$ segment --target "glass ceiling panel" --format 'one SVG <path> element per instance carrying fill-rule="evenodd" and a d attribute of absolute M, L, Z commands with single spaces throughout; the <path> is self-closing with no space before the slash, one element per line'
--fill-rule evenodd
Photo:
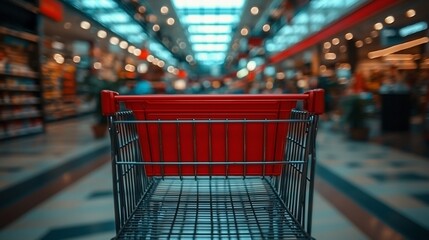
<path fill-rule="evenodd" d="M 207 35 L 191 35 L 189 40 L 193 43 L 228 43 L 231 41 L 231 37 L 230 35 L 222 34 L 209 34 Z"/>
<path fill-rule="evenodd" d="M 202 1 L 194 0 L 173 0 L 174 4 L 177 9 L 182 9 L 203 8 L 207 9 L 214 8 L 220 8 L 218 9 L 227 8 L 233 8 L 240 9 L 242 8 L 244 4 L 244 0 L 215 0 L 217 1 L 211 0 Z"/>
<path fill-rule="evenodd" d="M 233 24 L 238 22 L 239 18 L 240 17 L 236 15 L 224 14 L 219 14 L 217 15 L 187 15 L 181 18 L 181 22 L 185 24 Z"/>
<path fill-rule="evenodd" d="M 288 48 L 331 23 L 333 21 L 368 1 L 369 0 L 311 0 L 308 5 L 293 18 L 290 24 L 287 24 L 281 28 L 273 38 L 266 41 L 267 50 L 269 54 L 274 54 Z"/>
<path fill-rule="evenodd" d="M 227 51 L 231 41 L 232 30 L 238 26 L 245 0 L 221 0 L 211 1 L 181 0 L 172 0 L 174 6 L 184 28 L 188 30 L 187 33 L 189 41 L 194 52 L 197 62 L 205 65 L 212 64 L 214 60 L 219 64 L 223 63 L 225 59 Z M 208 52 L 215 52 L 214 55 L 207 53 Z"/>
<path fill-rule="evenodd" d="M 134 44 L 138 48 L 143 46 L 144 41 L 147 41 L 150 52 L 156 57 L 162 60 L 167 61 L 169 65 L 177 65 L 177 61 L 174 57 L 171 52 L 158 42 L 148 37 L 142 26 L 137 22 L 123 9 L 117 4 L 116 0 L 61 0 L 64 2 L 75 8 L 90 17 L 108 30 L 110 30 L 123 40 L 127 40 L 130 44 Z"/>
<path fill-rule="evenodd" d="M 232 30 L 232 26 L 228 25 L 191 25 L 188 27 L 188 31 L 190 34 L 194 34 L 207 33 L 205 34 L 212 33 L 226 33 L 230 34 Z"/>

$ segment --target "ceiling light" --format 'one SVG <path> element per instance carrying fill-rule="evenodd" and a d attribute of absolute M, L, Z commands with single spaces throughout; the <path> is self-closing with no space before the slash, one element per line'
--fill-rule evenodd
<path fill-rule="evenodd" d="M 81 57 L 79 56 L 74 56 L 73 59 L 74 64 L 75 63 L 79 63 L 81 61 Z"/>
<path fill-rule="evenodd" d="M 145 6 L 141 6 L 138 8 L 138 12 L 143 13 L 147 12 L 146 11 L 146 7 Z"/>
<path fill-rule="evenodd" d="M 148 65 L 146 63 L 142 63 L 137 66 L 137 71 L 140 73 L 146 73 L 148 70 Z"/>
<path fill-rule="evenodd" d="M 136 47 L 131 45 L 131 46 L 128 47 L 128 52 L 132 54 L 133 52 L 134 54 L 134 50 L 136 49 Z"/>
<path fill-rule="evenodd" d="M 243 28 L 242 28 L 240 32 L 242 36 L 247 36 L 249 32 L 249 30 L 245 27 Z"/>
<path fill-rule="evenodd" d="M 160 26 L 158 24 L 154 24 L 156 25 L 153 25 L 152 30 L 156 32 L 160 30 Z"/>
<path fill-rule="evenodd" d="M 186 43 L 184 42 L 180 42 L 179 45 L 180 49 L 185 49 L 186 47 Z"/>
<path fill-rule="evenodd" d="M 331 48 L 331 43 L 329 42 L 325 42 L 323 46 L 324 46 L 325 49 L 327 49 Z"/>
<path fill-rule="evenodd" d="M 128 64 L 126 64 L 124 68 L 126 69 L 124 70 L 131 72 L 135 72 L 135 68 L 136 69 L 134 65 Z"/>
<path fill-rule="evenodd" d="M 165 62 L 163 60 L 159 60 L 157 63 L 157 66 L 161 68 L 165 66 Z"/>
<path fill-rule="evenodd" d="M 152 55 L 148 55 L 146 59 L 148 62 L 151 62 L 156 58 Z"/>
<path fill-rule="evenodd" d="M 416 14 L 415 10 L 413 9 L 409 9 L 408 11 L 407 9 L 406 16 L 410 18 L 415 16 Z"/>
<path fill-rule="evenodd" d="M 110 43 L 113 45 L 117 45 L 119 43 L 119 39 L 116 37 L 111 37 L 110 39 Z"/>
<path fill-rule="evenodd" d="M 137 48 L 135 50 L 134 48 L 133 54 L 136 56 L 140 56 L 141 52 L 141 50 Z"/>
<path fill-rule="evenodd" d="M 345 38 L 346 40 L 350 40 L 353 39 L 353 34 L 351 33 L 347 33 L 346 35 L 345 33 Z"/>
<path fill-rule="evenodd" d="M 372 42 L 372 38 L 370 37 L 366 37 L 364 40 L 366 44 L 371 44 Z"/>
<path fill-rule="evenodd" d="M 228 45 L 226 44 L 193 44 L 192 47 L 194 51 L 226 51 L 228 47 Z"/>
<path fill-rule="evenodd" d="M 362 47 L 363 45 L 363 41 L 359 40 L 355 42 L 355 46 L 358 48 Z"/>
<path fill-rule="evenodd" d="M 389 16 L 385 18 L 385 22 L 388 24 L 392 24 L 395 20 L 396 19 L 392 16 Z"/>
<path fill-rule="evenodd" d="M 338 45 L 340 42 L 339 38 L 335 38 L 333 39 L 332 40 L 332 44 L 334 45 Z"/>
<path fill-rule="evenodd" d="M 255 6 L 256 7 L 252 7 L 250 10 L 251 14 L 253 15 L 257 15 L 259 12 L 259 8 Z"/>
<path fill-rule="evenodd" d="M 100 38 L 105 38 L 107 36 L 107 32 L 103 30 L 99 30 L 97 33 L 97 36 Z"/>
<path fill-rule="evenodd" d="M 266 32 L 270 31 L 270 27 L 271 28 L 269 24 L 264 24 L 262 29 L 265 33 Z"/>
<path fill-rule="evenodd" d="M 168 25 L 173 25 L 175 22 L 174 18 L 170 18 L 172 17 L 168 18 L 166 22 L 167 22 Z"/>
<path fill-rule="evenodd" d="M 128 47 L 128 42 L 124 41 L 121 41 L 119 45 L 120 48 L 125 49 Z"/>
<path fill-rule="evenodd" d="M 94 69 L 101 69 L 102 68 L 102 64 L 99 62 L 95 62 L 93 65 Z"/>
<path fill-rule="evenodd" d="M 256 62 L 254 61 L 250 61 L 246 64 L 248 65 L 246 66 L 249 71 L 252 71 L 256 69 Z"/>
<path fill-rule="evenodd" d="M 187 55 L 186 58 L 187 63 L 188 62 L 192 62 L 193 60 L 193 59 L 192 55 Z"/>
<path fill-rule="evenodd" d="M 227 34 L 195 34 L 191 35 L 190 34 L 189 40 L 190 42 L 195 43 L 226 43 L 230 42 L 231 38 L 231 36 Z"/>
<path fill-rule="evenodd" d="M 375 30 L 379 30 L 383 29 L 383 24 L 379 22 L 375 24 L 374 23 L 374 28 Z"/>
<path fill-rule="evenodd" d="M 66 22 L 65 24 L 64 22 L 64 28 L 66 29 L 70 29 L 72 25 L 70 22 Z"/>
<path fill-rule="evenodd" d="M 203 34 L 206 33 L 213 33 L 211 34 L 218 33 L 225 33 L 230 34 L 230 33 L 232 29 L 231 25 L 190 25 L 188 28 L 188 32 L 192 34 L 199 33 Z"/>
<path fill-rule="evenodd" d="M 378 31 L 372 30 L 374 31 L 370 31 L 372 32 L 370 33 L 372 38 L 375 38 L 379 36 Z"/>
<path fill-rule="evenodd" d="M 169 73 L 173 73 L 174 69 L 174 67 L 173 66 L 169 66 L 168 65 L 167 70 Z"/>
<path fill-rule="evenodd" d="M 165 15 L 166 14 L 170 11 L 169 10 L 167 6 L 162 6 L 160 10 L 161 13 Z"/>
<path fill-rule="evenodd" d="M 429 42 L 429 38 L 428 37 L 425 37 L 407 42 L 390 47 L 389 47 L 385 49 L 375 51 L 368 53 L 368 57 L 371 59 L 378 58 L 376 57 L 386 56 L 393 53 L 397 52 L 414 47 L 419 45 L 424 44 Z"/>
<path fill-rule="evenodd" d="M 91 24 L 90 23 L 86 21 L 82 21 L 80 24 L 80 26 L 82 29 L 86 29 L 86 30 L 90 28 L 91 26 Z"/>
<path fill-rule="evenodd" d="M 334 53 L 326 53 L 325 55 L 325 59 L 328 60 L 335 60 L 336 58 L 336 54 Z"/>
<path fill-rule="evenodd" d="M 183 23 L 188 24 L 228 24 L 235 23 L 239 21 L 239 17 L 237 15 L 227 14 L 199 14 L 201 15 L 195 14 L 191 14 L 193 15 L 185 15 L 183 18 Z"/>
<path fill-rule="evenodd" d="M 347 47 L 345 45 L 341 45 L 343 46 L 340 46 L 340 52 L 343 53 L 347 52 Z"/>

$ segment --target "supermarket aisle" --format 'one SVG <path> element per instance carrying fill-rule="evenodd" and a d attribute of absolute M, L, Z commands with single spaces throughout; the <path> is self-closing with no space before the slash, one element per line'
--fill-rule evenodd
<path fill-rule="evenodd" d="M 110 147 L 108 137 L 98 140 L 94 140 L 91 131 L 91 126 L 93 122 L 92 115 L 83 117 L 49 124 L 46 130 L 46 134 L 42 134 L 29 137 L 14 139 L 0 142 L 0 195 L 2 200 L 0 202 L 0 214 L 6 216 L 0 218 L 0 226 L 3 226 L 23 213 L 57 192 L 61 190 L 108 160 L 103 154 L 109 154 Z"/>
<path fill-rule="evenodd" d="M 0 233 L 0 239 L 33 239 L 42 240 L 55 239 L 57 240 L 64 239 L 97 240 L 110 239 L 114 234 L 113 202 L 110 181 L 111 173 L 109 164 L 105 164 L 90 175 L 64 191 L 45 202 L 36 209 L 30 212 Z M 353 239 L 366 239 L 366 237 L 347 220 L 343 218 L 336 209 L 318 194 L 315 195 L 314 225 L 314 236 L 318 239 L 338 239 L 353 236 Z"/>
<path fill-rule="evenodd" d="M 109 139 L 94 140 L 90 131 L 92 118 L 85 117 L 57 123 L 48 126 L 47 134 L 0 143 L 1 158 L 0 165 L 2 219 L 10 221 L 4 211 L 8 206 L 14 206 L 12 214 L 19 210 L 25 213 L 0 231 L 0 239 L 110 239 L 114 233 L 113 205 L 109 159 Z M 420 156 L 391 149 L 385 146 L 367 143 L 347 141 L 342 134 L 333 133 L 322 123 L 318 138 L 318 158 L 316 192 L 314 205 L 313 234 L 317 239 L 337 239 L 341 238 L 364 239 L 372 238 L 383 239 L 399 239 L 404 236 L 411 239 L 421 239 L 428 235 L 429 197 L 429 161 Z"/>

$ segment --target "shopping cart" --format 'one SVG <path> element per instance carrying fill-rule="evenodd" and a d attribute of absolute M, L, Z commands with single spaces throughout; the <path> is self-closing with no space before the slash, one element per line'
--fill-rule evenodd
<path fill-rule="evenodd" d="M 311 226 L 314 173 L 316 156 L 315 143 L 318 117 L 323 111 L 323 90 L 314 90 L 303 94 L 267 95 L 167 95 L 121 96 L 111 91 L 102 91 L 103 114 L 108 117 L 112 151 L 113 182 L 116 232 L 116 239 L 311 239 Z"/>

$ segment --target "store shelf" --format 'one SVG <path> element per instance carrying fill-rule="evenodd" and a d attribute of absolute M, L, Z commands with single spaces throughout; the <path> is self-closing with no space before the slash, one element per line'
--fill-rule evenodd
<path fill-rule="evenodd" d="M 0 117 L 0 121 L 5 121 L 18 120 L 34 118 L 38 118 L 41 117 L 41 114 L 37 113 L 32 113 L 34 114 L 23 114 L 14 116 L 4 117 Z"/>
<path fill-rule="evenodd" d="M 31 134 L 42 133 L 43 131 L 43 126 L 40 125 L 40 126 L 31 127 L 23 128 L 16 130 L 14 130 L 3 132 L 0 133 L 0 139 L 5 139 L 13 137 L 23 136 Z"/>
<path fill-rule="evenodd" d="M 0 33 L 2 34 L 9 35 L 20 38 L 26 40 L 34 42 L 36 42 L 40 39 L 39 38 L 38 36 L 33 34 L 20 31 L 15 30 L 0 26 Z"/>
<path fill-rule="evenodd" d="M 35 78 L 33 79 L 39 78 L 38 73 L 34 72 L 27 71 L 25 72 L 8 72 L 0 71 L 0 77 L 1 75 L 5 76 L 18 77 L 22 77 Z"/>
<path fill-rule="evenodd" d="M 0 140 L 31 134 L 44 132 L 41 79 L 40 66 L 40 61 L 39 12 L 37 0 L 1 0 L 0 33 Z"/>

